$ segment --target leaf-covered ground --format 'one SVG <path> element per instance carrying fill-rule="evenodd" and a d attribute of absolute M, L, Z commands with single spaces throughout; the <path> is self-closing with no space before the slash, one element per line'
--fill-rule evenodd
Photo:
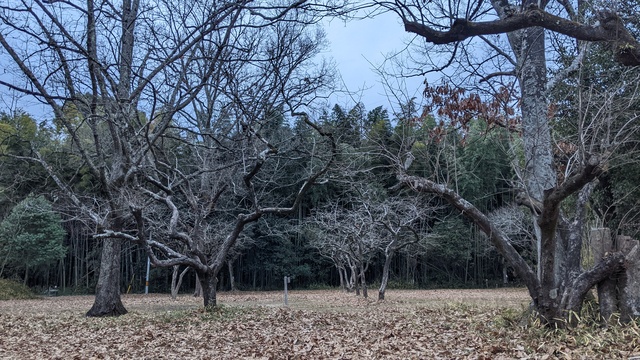
<path fill-rule="evenodd" d="M 282 292 L 219 294 L 221 307 L 210 313 L 203 312 L 200 299 L 185 295 L 173 302 L 168 295 L 124 295 L 123 300 L 130 313 L 118 318 L 86 318 L 84 314 L 94 299 L 89 296 L 58 297 L 30 300 L 0 301 L 0 358 L 5 359 L 443 359 L 625 359 L 640 358 L 640 332 L 637 326 L 617 327 L 606 329 L 585 326 L 569 331 L 552 331 L 524 325 L 519 319 L 527 303 L 526 291 L 520 289 L 462 290 L 388 291 L 386 302 L 367 300 L 337 291 L 302 291 L 289 293 L 289 308 L 282 305 Z"/>

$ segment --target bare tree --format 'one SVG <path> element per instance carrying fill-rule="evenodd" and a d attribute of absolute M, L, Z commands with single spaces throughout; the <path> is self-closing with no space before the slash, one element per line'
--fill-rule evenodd
<path fill-rule="evenodd" d="M 425 219 L 432 217 L 436 209 L 427 202 L 422 202 L 420 198 L 413 199 L 409 198 L 391 198 L 379 204 L 374 205 L 374 213 L 373 218 L 375 222 L 383 226 L 388 234 L 381 234 L 380 249 L 383 254 L 385 259 L 383 267 L 381 283 L 378 293 L 378 300 L 384 300 L 389 278 L 389 273 L 391 262 L 395 254 L 405 248 L 410 247 L 417 252 L 417 249 L 422 249 L 422 253 L 426 248 L 429 235 L 423 223 Z"/>
<path fill-rule="evenodd" d="M 306 223 L 313 227 L 316 233 L 310 239 L 312 246 L 316 248 L 325 256 L 333 261 L 340 274 L 342 283 L 349 290 L 355 287 L 356 295 L 360 295 L 361 288 L 363 297 L 368 297 L 368 291 L 365 274 L 372 259 L 378 251 L 381 237 L 375 223 L 372 219 L 366 205 L 362 203 L 354 203 L 345 208 L 339 204 L 334 204 L 317 211 Z"/>
<path fill-rule="evenodd" d="M 499 0 L 488 3 L 478 2 L 374 2 L 381 7 L 397 13 L 403 21 L 405 29 L 430 44 L 430 48 L 437 51 L 437 44 L 446 56 L 444 62 L 428 70 L 441 70 L 456 62 L 467 67 L 466 73 L 485 84 L 489 94 L 499 94 L 498 88 L 518 89 L 525 160 L 522 175 L 525 191 L 520 199 L 533 210 L 539 257 L 538 275 L 530 268 L 509 242 L 507 237 L 485 215 L 444 184 L 400 173 L 399 180 L 406 185 L 420 191 L 432 192 L 442 196 L 471 219 L 489 236 L 496 247 L 527 285 L 534 304 L 542 319 L 549 324 L 565 324 L 571 313 L 580 309 L 585 293 L 595 284 L 622 266 L 624 255 L 618 254 L 608 257 L 595 268 L 582 273 L 574 258 L 581 242 L 581 231 L 562 232 L 563 224 L 559 205 L 574 193 L 578 198 L 572 224 L 584 225 L 584 209 L 590 194 L 590 183 L 601 174 L 607 163 L 607 155 L 590 152 L 582 152 L 571 175 L 560 182 L 556 174 L 553 159 L 553 145 L 548 114 L 547 89 L 579 66 L 585 48 L 582 42 L 603 42 L 610 45 L 617 61 L 622 65 L 631 66 L 639 65 L 638 42 L 625 27 L 624 20 L 614 12 L 606 10 L 593 10 L 583 4 L 576 9 L 575 3 L 567 1 L 556 3 L 528 1 L 516 4 L 505 0 Z M 558 77 L 548 81 L 546 33 L 567 36 L 554 38 L 558 43 L 565 44 L 573 42 L 577 55 L 573 64 L 558 73 Z M 475 46 L 483 44 L 492 52 L 476 56 L 470 48 L 471 43 Z M 516 84 L 504 79 L 515 77 Z M 469 59 L 478 61 L 472 64 Z"/>
<path fill-rule="evenodd" d="M 549 250 L 550 243 L 542 243 L 543 250 L 556 257 L 561 264 L 541 261 L 542 272 L 550 272 L 559 277 L 558 288 L 548 288 L 549 284 L 538 278 L 535 273 L 516 250 L 510 226 L 503 226 L 503 217 L 487 216 L 445 184 L 406 174 L 401 166 L 404 162 L 398 160 L 399 178 L 401 183 L 418 191 L 435 193 L 444 198 L 473 221 L 491 240 L 493 244 L 526 283 L 537 309 L 546 321 L 563 323 L 579 310 L 587 291 L 623 267 L 624 263 L 635 251 L 627 248 L 628 253 L 612 252 L 593 268 L 584 271 L 581 264 L 581 256 L 587 206 L 595 185 L 594 180 L 605 171 L 604 167 L 615 163 L 621 148 L 626 148 L 627 154 L 636 152 L 636 130 L 628 127 L 638 119 L 638 114 L 629 105 L 635 103 L 628 98 L 620 101 L 601 95 L 600 101 L 589 101 L 588 107 L 596 107 L 578 120 L 580 144 L 571 155 L 571 160 L 563 167 L 562 182 L 546 191 L 543 202 L 534 201 L 531 197 L 519 196 L 518 201 L 531 209 L 544 236 L 557 236 L 561 246 L 559 254 L 554 245 Z M 574 195 L 573 208 L 560 209 L 562 201 Z M 544 308 L 538 307 L 545 296 L 557 301 Z M 552 311 L 555 315 L 551 318 L 544 311 Z M 633 98 L 635 90 L 629 93 Z"/>
<path fill-rule="evenodd" d="M 350 186 L 356 195 L 348 200 L 344 196 L 340 201 L 316 211 L 311 218 L 305 222 L 310 231 L 311 244 L 324 256 L 332 261 L 339 273 L 341 285 L 347 291 L 355 287 L 357 295 L 362 287 L 364 297 L 368 297 L 365 274 L 373 257 L 381 253 L 384 257 L 381 283 L 378 293 L 378 299 L 383 300 L 388 281 L 391 262 L 395 254 L 405 248 L 410 247 L 414 250 L 426 248 L 427 232 L 424 219 L 430 217 L 435 209 L 421 198 L 399 197 L 381 198 L 369 181 L 364 180 L 360 183 L 355 182 Z"/>
<path fill-rule="evenodd" d="M 166 210 L 156 213 L 165 215 L 150 222 L 141 212 L 137 222 L 140 234 L 145 234 L 147 227 L 160 234 L 151 240 L 139 236 L 151 254 L 152 261 L 158 266 L 189 265 L 196 271 L 203 289 L 205 306 L 216 305 L 217 276 L 229 259 L 229 255 L 246 225 L 267 214 L 288 215 L 295 211 L 306 192 L 328 170 L 335 152 L 332 136 L 313 123 L 306 114 L 297 112 L 330 85 L 331 75 L 328 67 L 310 62 L 322 47 L 322 33 L 305 27 L 299 14 L 292 21 L 242 34 L 243 38 L 234 40 L 235 48 L 243 58 L 241 63 L 222 63 L 217 87 L 205 87 L 204 97 L 194 102 L 194 112 L 184 113 L 179 129 L 187 134 L 179 142 L 186 142 L 194 153 L 184 164 L 171 160 L 181 155 L 162 149 L 157 150 L 153 167 L 146 176 L 144 193 Z M 309 146 L 288 128 L 289 112 L 316 132 L 316 147 Z M 284 198 L 271 195 L 278 186 L 287 190 Z M 223 235 L 219 230 L 221 221 L 233 224 Z M 287 167 L 298 167 L 292 174 Z"/>
<path fill-rule="evenodd" d="M 492 223 L 503 232 L 513 246 L 521 253 L 535 251 L 536 245 L 536 239 L 534 234 L 531 220 L 527 213 L 527 210 L 515 204 L 510 204 L 501 207 L 487 214 L 487 216 Z M 508 266 L 502 257 L 503 267 L 503 284 L 507 286 L 508 280 Z M 495 247 L 489 241 L 486 245 L 486 252 L 495 251 Z"/>
<path fill-rule="evenodd" d="M 103 246 L 100 274 L 96 290 L 96 301 L 87 316 L 119 315 L 127 312 L 119 298 L 121 238 L 141 238 L 125 231 L 141 219 L 139 210 L 132 201 L 140 204 L 141 179 L 154 180 L 153 168 L 159 172 L 157 151 L 175 127 L 177 115 L 188 111 L 210 83 L 209 92 L 239 84 L 242 79 L 226 76 L 225 69 L 232 69 L 245 60 L 236 49 L 250 44 L 239 44 L 243 32 L 272 26 L 281 21 L 288 23 L 314 23 L 318 18 L 313 14 L 326 13 L 339 7 L 329 3 L 286 2 L 200 1 L 185 3 L 127 0 L 121 3 L 103 2 L 16 0 L 0 5 L 0 43 L 3 49 L 2 59 L 11 75 L 0 79 L 0 85 L 40 100 L 50 108 L 68 143 L 67 151 L 74 156 L 89 175 L 94 186 L 93 192 L 83 193 L 74 186 L 74 175 L 64 171 L 60 164 L 50 162 L 34 146 L 30 160 L 40 163 L 72 202 L 88 216 L 95 225 Z M 274 152 L 268 145 L 259 158 L 245 159 L 245 169 L 253 168 L 244 179 L 249 187 L 267 156 Z M 288 73 L 279 73 L 277 83 L 279 93 L 296 92 L 294 86 L 283 87 L 290 79 Z M 165 202 L 171 214 L 173 203 L 170 196 L 146 189 L 158 196 L 165 196 Z M 277 61 L 286 49 L 275 48 L 270 60 Z M 229 97 L 237 111 L 246 99 Z M 249 124 L 244 134 L 254 139 L 254 124 Z M 249 221 L 265 212 L 261 208 L 244 219 Z M 284 213 L 284 208 L 270 208 L 266 212 Z M 301 188 L 306 189 L 313 184 L 313 177 Z M 236 229 L 239 233 L 245 220 Z"/>

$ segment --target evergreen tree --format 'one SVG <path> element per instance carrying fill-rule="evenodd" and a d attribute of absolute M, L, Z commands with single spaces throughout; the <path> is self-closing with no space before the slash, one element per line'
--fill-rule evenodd
<path fill-rule="evenodd" d="M 24 270 L 24 283 L 27 284 L 30 270 L 39 269 L 52 265 L 66 254 L 66 249 L 63 245 L 63 240 L 65 236 L 65 232 L 62 227 L 59 215 L 52 210 L 52 205 L 41 196 L 35 197 L 29 196 L 14 207 L 8 217 L 4 219 L 0 225 L 0 255 L 3 260 L 3 269 L 5 264 L 17 270 L 20 269 Z"/>

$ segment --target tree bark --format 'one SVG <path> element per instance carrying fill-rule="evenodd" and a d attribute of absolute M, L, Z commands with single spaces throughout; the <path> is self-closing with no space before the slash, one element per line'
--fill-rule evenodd
<path fill-rule="evenodd" d="M 116 238 L 108 238 L 103 241 L 103 247 L 101 255 L 99 279 L 96 288 L 96 294 L 94 303 L 91 309 L 87 312 L 86 316 L 91 317 L 117 316 L 126 314 L 127 310 L 122 303 L 120 293 L 120 264 L 121 240 Z"/>
<path fill-rule="evenodd" d="M 616 282 L 613 278 L 609 277 L 599 282 L 597 286 L 598 299 L 600 310 L 600 314 L 604 322 L 609 322 L 610 318 L 617 310 Z M 591 243 L 595 265 L 599 264 L 603 259 L 607 253 L 611 253 L 613 250 L 613 243 L 610 231 L 608 228 L 591 229 Z"/>
<path fill-rule="evenodd" d="M 385 261 L 383 268 L 383 271 L 381 283 L 379 290 L 378 296 L 378 300 L 384 300 L 385 298 L 385 293 L 388 282 L 389 276 L 389 270 L 391 262 L 393 255 L 393 253 L 386 252 Z"/>
<path fill-rule="evenodd" d="M 364 298 L 368 298 L 368 289 L 367 287 L 365 274 L 366 268 L 363 266 L 361 266 L 360 269 L 360 274 L 359 276 L 360 282 L 362 286 L 362 293 Z"/>
<path fill-rule="evenodd" d="M 358 269 L 357 267 L 352 265 L 351 268 L 351 282 L 353 285 L 353 286 L 355 289 L 356 296 L 360 296 L 360 289 L 358 275 Z"/>
<path fill-rule="evenodd" d="M 344 280 L 345 276 L 342 272 L 342 268 L 340 266 L 336 266 L 336 269 L 338 269 L 338 275 L 340 278 L 340 288 L 346 292 L 347 290 L 347 285 Z"/>
<path fill-rule="evenodd" d="M 217 277 L 207 272 L 201 272 L 199 275 L 202 292 L 204 301 L 204 305 L 205 309 L 209 309 L 217 306 L 217 295 L 216 291 L 217 283 Z"/>
<path fill-rule="evenodd" d="M 620 236 L 617 240 L 622 252 L 626 256 L 625 263 L 625 268 L 620 280 L 620 306 L 621 320 L 624 324 L 640 317 L 640 241 Z"/>
<path fill-rule="evenodd" d="M 597 15 L 597 26 L 582 24 L 548 13 L 538 7 L 541 2 L 527 1 L 522 1 L 523 11 L 514 11 L 512 6 L 508 16 L 501 16 L 500 20 L 481 22 L 473 22 L 466 19 L 454 19 L 452 26 L 446 31 L 439 31 L 408 18 L 404 19 L 405 30 L 421 36 L 429 42 L 436 44 L 445 44 L 459 42 L 474 36 L 517 32 L 535 27 L 544 28 L 551 31 L 563 34 L 578 40 L 597 42 L 604 41 L 612 45 L 616 61 L 625 66 L 640 66 L 640 46 L 638 42 L 626 28 L 620 16 L 613 12 L 606 10 L 600 11 Z M 506 2 L 494 1 L 504 6 Z"/>
<path fill-rule="evenodd" d="M 185 275 L 188 271 L 190 267 L 187 267 L 178 275 L 180 265 L 175 265 L 173 268 L 172 279 L 171 292 L 171 296 L 173 300 L 176 300 L 178 293 Z"/>
<path fill-rule="evenodd" d="M 229 274 L 230 287 L 231 291 L 237 291 L 237 289 L 235 283 L 235 279 L 233 269 L 233 262 L 232 260 L 228 260 L 227 263 Z"/>
<path fill-rule="evenodd" d="M 201 278 L 199 274 L 197 272 L 196 275 L 196 281 L 195 288 L 194 292 L 193 297 L 198 297 L 202 295 L 202 291 Z"/>

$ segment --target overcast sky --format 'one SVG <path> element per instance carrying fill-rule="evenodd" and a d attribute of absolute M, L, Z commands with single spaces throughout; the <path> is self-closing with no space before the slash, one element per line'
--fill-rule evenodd
<path fill-rule="evenodd" d="M 325 55 L 334 59 L 346 87 L 354 96 L 338 95 L 331 98 L 331 103 L 337 103 L 342 106 L 351 106 L 358 101 L 363 102 L 367 110 L 371 110 L 380 105 L 385 106 L 392 113 L 398 102 L 390 92 L 383 86 L 381 78 L 376 73 L 374 68 L 381 66 L 387 56 L 401 51 L 405 46 L 406 42 L 412 38 L 411 34 L 405 32 L 403 26 L 395 14 L 388 13 L 380 15 L 373 19 L 356 20 L 345 23 L 339 20 L 334 20 L 324 26 L 329 41 L 330 51 Z M 422 92 L 422 79 L 414 78 L 406 81 L 406 85 L 403 90 L 408 97 L 417 96 Z M 391 79 L 397 86 L 400 79 Z"/>
<path fill-rule="evenodd" d="M 374 19 L 354 20 L 346 23 L 336 19 L 324 24 L 330 48 L 324 55 L 333 59 L 337 66 L 343 82 L 342 86 L 353 94 L 336 94 L 329 99 L 329 106 L 336 104 L 350 108 L 357 102 L 362 102 L 367 110 L 371 110 L 378 106 L 385 106 L 392 115 L 397 107 L 398 100 L 382 83 L 381 77 L 374 72 L 374 67 L 380 67 L 388 55 L 401 51 L 405 46 L 406 42 L 412 38 L 411 34 L 405 32 L 403 26 L 395 14 L 389 13 L 376 16 Z M 24 97 L 17 101 L 12 97 L 4 97 L 0 102 L 0 107 L 7 109 L 15 109 L 16 105 L 38 117 L 47 114 L 50 110 L 32 98 Z M 413 96 L 420 98 L 420 94 L 423 89 L 421 78 L 405 79 L 389 79 L 394 83 L 394 87 L 402 87 L 403 92 L 402 103 Z"/>

